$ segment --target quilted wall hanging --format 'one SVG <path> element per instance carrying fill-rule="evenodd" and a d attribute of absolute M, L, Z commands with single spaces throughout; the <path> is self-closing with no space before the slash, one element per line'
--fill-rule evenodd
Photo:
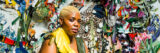
<path fill-rule="evenodd" d="M 0 0 L 0 53 L 43 53 L 46 48 L 48 52 L 49 50 L 50 45 L 54 45 L 51 43 L 54 43 L 56 49 L 55 51 L 53 47 L 53 52 L 50 53 L 52 53 L 56 52 L 65 53 L 77 53 L 75 52 L 82 53 L 160 53 L 160 37 L 159 39 L 160 31 L 160 15 L 160 9 L 159 4 L 160 6 L 160 0 Z M 63 14 L 65 14 L 65 17 L 69 17 L 70 15 L 74 15 L 75 17 L 71 17 L 75 19 L 69 19 L 69 23 L 70 25 L 73 20 L 73 23 L 78 25 L 79 24 L 80 24 L 80 28 L 73 28 L 73 30 L 71 30 L 77 34 L 71 37 L 68 25 L 63 25 L 61 24 L 67 23 L 67 19 L 62 17 Z M 75 16 L 73 12 L 79 12 L 79 15 L 75 14 Z M 44 43 L 49 39 L 48 44 Z M 74 8 L 68 7 L 66 6 L 71 6 Z M 64 9 L 65 12 L 61 13 Z M 74 42 L 71 41 L 75 41 L 75 44 L 71 44 L 74 43 Z M 60 21 L 65 21 L 63 22 Z"/>

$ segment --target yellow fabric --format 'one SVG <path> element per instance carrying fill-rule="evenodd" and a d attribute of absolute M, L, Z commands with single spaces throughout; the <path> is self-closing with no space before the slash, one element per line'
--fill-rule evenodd
<path fill-rule="evenodd" d="M 106 17 L 108 14 L 108 12 L 106 8 L 105 7 Z"/>
<path fill-rule="evenodd" d="M 17 11 L 18 16 L 22 16 L 21 15 L 20 11 L 17 10 Z"/>
<path fill-rule="evenodd" d="M 16 2 L 13 0 L 11 0 L 12 4 L 10 5 L 15 7 L 16 6 Z"/>
<path fill-rule="evenodd" d="M 57 39 L 55 39 L 56 43 L 56 44 L 59 50 L 59 52 L 64 53 L 75 53 L 75 51 L 74 50 L 70 48 L 69 43 L 70 45 L 70 41 L 69 38 L 65 32 L 62 28 L 59 28 L 52 33 L 50 34 L 54 36 L 52 37 Z M 53 41 L 52 40 L 52 42 L 53 42 Z"/>
<path fill-rule="evenodd" d="M 7 6 L 8 4 L 9 6 L 9 1 L 7 0 L 5 0 Z"/>
<path fill-rule="evenodd" d="M 27 21 L 27 14 L 25 12 L 25 17 L 24 21 Z"/>

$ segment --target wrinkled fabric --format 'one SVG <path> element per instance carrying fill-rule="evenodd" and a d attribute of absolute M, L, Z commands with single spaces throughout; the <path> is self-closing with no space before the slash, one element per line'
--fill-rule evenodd
<path fill-rule="evenodd" d="M 64 30 L 63 28 L 59 28 L 52 33 L 50 34 L 53 36 L 55 36 L 51 39 L 55 38 L 55 41 L 57 46 L 59 50 L 59 52 L 64 53 L 75 53 L 75 51 L 74 50 L 70 48 L 69 43 L 70 45 L 70 41 L 68 36 Z M 54 42 L 53 40 L 52 42 Z"/>

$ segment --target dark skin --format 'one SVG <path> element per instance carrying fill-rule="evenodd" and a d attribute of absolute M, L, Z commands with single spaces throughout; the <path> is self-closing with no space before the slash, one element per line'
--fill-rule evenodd
<path fill-rule="evenodd" d="M 77 44 L 75 37 L 75 34 L 76 36 L 80 27 L 80 21 L 81 23 L 80 14 L 79 12 L 72 12 L 74 13 L 69 13 L 68 15 L 64 17 L 60 17 L 60 21 L 59 19 L 61 26 L 67 34 L 69 38 L 71 43 L 70 42 L 70 47 L 77 53 L 78 53 Z M 44 41 L 41 48 L 40 53 L 56 53 L 57 51 L 57 49 L 55 43 L 54 43 L 50 45 L 49 46 L 49 41 L 51 40 L 47 40 L 45 41 Z M 88 53 L 88 50 L 86 45 L 84 42 L 86 53 Z"/>

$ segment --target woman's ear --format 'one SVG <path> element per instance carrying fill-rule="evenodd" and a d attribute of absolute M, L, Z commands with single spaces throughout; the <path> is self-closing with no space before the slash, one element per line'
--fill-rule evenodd
<path fill-rule="evenodd" d="M 61 26 L 63 23 L 63 18 L 60 17 L 59 21 Z"/>

